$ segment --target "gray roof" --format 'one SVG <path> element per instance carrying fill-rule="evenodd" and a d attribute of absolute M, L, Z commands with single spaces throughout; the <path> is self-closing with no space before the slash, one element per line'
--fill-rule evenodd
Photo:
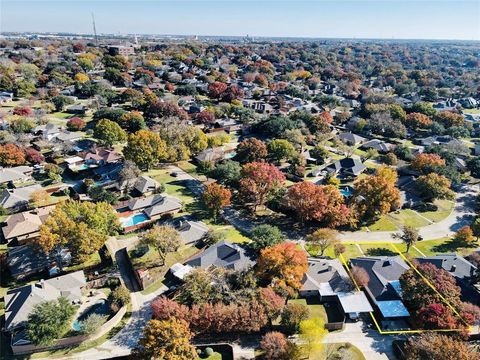
<path fill-rule="evenodd" d="M 361 257 L 350 259 L 352 266 L 357 266 L 362 268 L 369 274 L 369 281 L 367 287 L 373 297 L 377 300 L 395 300 L 399 299 L 399 295 L 395 287 L 391 283 L 397 282 L 402 274 L 410 268 L 400 256 L 380 256 L 378 257 Z"/>
<path fill-rule="evenodd" d="M 33 168 L 29 166 L 16 166 L 18 167 L 4 168 L 0 168 L 0 183 L 4 183 L 12 181 L 24 180 L 28 178 L 27 174 L 32 172 Z"/>
<path fill-rule="evenodd" d="M 186 262 L 186 264 L 195 267 L 207 268 L 211 266 L 222 268 L 237 270 L 243 270 L 251 267 L 254 265 L 254 261 L 246 254 L 246 250 L 239 245 L 230 243 L 224 240 L 223 240 L 208 248 L 203 252 L 195 256 Z"/>
<path fill-rule="evenodd" d="M 204 150 L 198 154 L 195 158 L 196 160 L 201 162 L 208 161 L 214 162 L 217 161 L 224 159 L 225 155 L 225 152 L 223 148 L 209 148 L 205 150 Z"/>
<path fill-rule="evenodd" d="M 351 133 L 342 133 L 337 136 L 344 142 L 352 144 L 358 144 L 366 140 L 366 139 L 358 135 Z"/>
<path fill-rule="evenodd" d="M 344 173 L 348 175 L 358 175 L 363 172 L 367 168 L 363 164 L 360 159 L 354 158 L 344 158 L 326 166 L 326 170 L 330 172 L 336 172 L 334 173 L 340 172 Z"/>
<path fill-rule="evenodd" d="M 155 206 L 159 205 L 160 206 L 167 206 L 167 201 L 175 201 L 176 205 L 181 204 L 180 200 L 175 198 L 159 194 L 155 194 L 149 196 L 135 199 L 131 200 L 128 204 L 128 208 L 133 211 L 136 210 L 144 209 Z"/>
<path fill-rule="evenodd" d="M 315 290 L 319 290 L 320 295 L 333 295 L 339 292 L 344 292 L 352 289 L 353 285 L 346 271 L 338 259 L 324 259 L 308 258 L 308 269 L 302 281 L 303 284 L 301 290 L 306 291 Z"/>
<path fill-rule="evenodd" d="M 149 192 L 156 190 L 160 185 L 157 181 L 147 176 L 140 176 L 136 181 L 134 185 L 134 189 L 143 194 Z"/>
<path fill-rule="evenodd" d="M 174 222 L 175 229 L 179 232 L 181 237 L 184 244 L 190 244 L 195 243 L 203 239 L 207 234 L 209 230 L 208 226 L 202 222 L 183 219 L 180 219 Z"/>
<path fill-rule="evenodd" d="M 362 144 L 361 148 L 368 149 L 372 148 L 375 149 L 380 152 L 387 152 L 391 150 L 393 146 L 390 144 L 378 139 L 373 139 L 369 141 L 363 144 Z"/>
<path fill-rule="evenodd" d="M 26 205 L 30 201 L 30 197 L 33 192 L 42 188 L 43 187 L 39 184 L 29 186 L 20 188 L 12 189 L 3 189 L 0 193 L 0 205 L 6 208 L 12 208 Z"/>
<path fill-rule="evenodd" d="M 156 201 L 150 206 L 143 210 L 143 211 L 149 218 L 166 213 L 181 210 L 182 204 L 180 200 L 173 197 L 165 196 L 161 196 L 161 198 Z"/>
<path fill-rule="evenodd" d="M 5 329 L 9 331 L 15 328 L 23 326 L 27 320 L 30 313 L 37 304 L 47 301 L 55 300 L 62 296 L 72 301 L 77 301 L 81 299 L 81 290 L 86 284 L 86 280 L 83 271 L 78 271 L 73 273 L 68 274 L 47 280 L 43 280 L 35 284 L 31 284 L 10 290 L 5 294 Z"/>
<path fill-rule="evenodd" d="M 445 270 L 455 277 L 459 279 L 469 278 L 473 276 L 476 270 L 476 266 L 471 263 L 467 260 L 461 256 L 454 253 L 445 254 L 415 259 L 420 263 L 430 263 L 436 266 L 437 268 Z"/>

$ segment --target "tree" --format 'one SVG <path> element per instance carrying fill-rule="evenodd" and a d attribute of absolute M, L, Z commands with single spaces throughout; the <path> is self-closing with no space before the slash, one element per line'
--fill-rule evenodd
<path fill-rule="evenodd" d="M 214 123 L 215 121 L 215 114 L 211 111 L 204 110 L 196 114 L 195 117 L 196 120 L 203 124 L 209 125 Z"/>
<path fill-rule="evenodd" d="M 332 229 L 326 228 L 320 228 L 311 234 L 307 236 L 307 241 L 320 249 L 320 256 L 323 256 L 325 251 L 330 247 L 334 246 L 338 242 L 337 235 L 336 231 Z"/>
<path fill-rule="evenodd" d="M 236 155 L 235 160 L 237 160 L 241 163 L 246 163 L 262 161 L 267 157 L 268 153 L 267 147 L 264 142 L 258 139 L 254 138 L 247 138 L 238 144 L 236 151 Z"/>
<path fill-rule="evenodd" d="M 297 303 L 287 303 L 287 304 L 284 308 L 281 315 L 281 322 L 280 320 L 281 325 L 285 327 L 288 332 L 293 333 L 297 332 L 299 328 L 300 323 L 308 318 L 310 313 L 309 309 L 307 306 Z"/>
<path fill-rule="evenodd" d="M 223 185 L 231 186 L 236 187 L 240 178 L 241 174 L 241 170 L 242 168 L 240 164 L 236 161 L 226 160 L 221 163 L 217 164 L 214 169 L 210 170 L 211 171 L 207 174 L 211 177 L 217 180 L 217 182 Z"/>
<path fill-rule="evenodd" d="M 203 200 L 207 208 L 211 210 L 213 217 L 215 223 L 222 209 L 230 205 L 231 193 L 228 189 L 221 185 L 214 183 L 207 185 L 203 194 Z"/>
<path fill-rule="evenodd" d="M 270 324 L 281 314 L 283 309 L 285 305 L 285 298 L 279 295 L 270 287 L 260 288 L 258 294 L 259 301 L 263 306 L 266 314 L 269 320 Z"/>
<path fill-rule="evenodd" d="M 327 334 L 328 332 L 325 328 L 325 324 L 323 320 L 317 316 L 313 318 L 304 320 L 300 323 L 299 327 L 300 331 L 299 336 L 301 340 L 305 343 L 309 359 L 315 359 L 319 360 L 323 359 L 323 339 Z"/>
<path fill-rule="evenodd" d="M 161 266 L 165 265 L 165 260 L 168 253 L 176 251 L 180 247 L 181 243 L 181 239 L 180 235 L 178 231 L 172 227 L 167 225 L 162 225 L 160 226 L 156 225 L 141 236 L 141 242 L 155 247 L 158 251 L 161 262 Z"/>
<path fill-rule="evenodd" d="M 319 132 L 325 134 L 330 132 L 330 126 L 333 121 L 333 117 L 332 116 L 329 112 L 325 111 L 317 115 L 312 117 L 311 121 L 311 125 L 310 127 L 313 133 Z"/>
<path fill-rule="evenodd" d="M 396 171 L 388 167 L 380 167 L 374 175 L 367 176 L 355 182 L 354 187 L 355 187 L 353 208 L 360 218 L 373 220 L 399 207 L 400 205 L 400 192 L 396 185 L 397 175 Z"/>
<path fill-rule="evenodd" d="M 68 331 L 72 318 L 76 311 L 75 307 L 64 297 L 61 297 L 56 300 L 42 302 L 34 306 L 32 310 L 28 315 L 27 328 L 27 333 L 29 340 L 36 345 L 51 345 L 55 340 L 60 338 Z"/>
<path fill-rule="evenodd" d="M 166 158 L 167 152 L 166 145 L 159 135 L 153 132 L 146 130 L 140 130 L 133 134 L 129 135 L 128 139 L 128 143 L 123 152 L 126 159 L 134 162 L 139 167 L 147 170 L 152 166 L 158 163 Z"/>
<path fill-rule="evenodd" d="M 67 96 L 61 95 L 60 95 L 53 97 L 51 100 L 54 105 L 57 112 L 59 112 L 63 111 L 66 105 L 70 105 L 74 103 L 74 100 L 71 98 Z"/>
<path fill-rule="evenodd" d="M 14 166 L 23 165 L 26 161 L 24 152 L 21 148 L 16 145 L 11 143 L 6 143 L 8 144 L 0 145 L 0 164 L 3 166 Z"/>
<path fill-rule="evenodd" d="M 453 126 L 458 126 L 462 127 L 465 126 L 465 120 L 462 115 L 451 111 L 445 110 L 446 111 L 441 111 L 436 114 L 435 119 L 435 120 L 441 124 L 446 128 L 449 128 Z"/>
<path fill-rule="evenodd" d="M 460 303 L 460 289 L 457 285 L 454 277 L 446 271 L 438 268 L 434 265 L 430 263 L 425 263 L 416 265 L 418 272 L 413 268 L 406 271 L 399 279 L 402 289 L 403 299 L 413 311 L 417 311 L 431 304 L 442 303 L 445 301 L 437 293 L 441 293 L 445 300 L 456 308 Z M 418 273 L 419 271 L 431 284 L 430 286 Z M 436 292 L 433 288 L 437 290 Z"/>
<path fill-rule="evenodd" d="M 335 257 L 339 257 L 341 254 L 345 253 L 346 249 L 346 246 L 343 244 L 339 242 L 334 244 L 334 251 Z"/>
<path fill-rule="evenodd" d="M 45 160 L 43 155 L 38 151 L 32 148 L 28 148 L 24 150 L 26 160 L 31 163 L 38 164 L 42 163 Z"/>
<path fill-rule="evenodd" d="M 262 357 L 266 360 L 290 360 L 289 355 L 289 344 L 287 339 L 283 333 L 277 332 L 267 332 L 262 338 L 260 344 L 260 348 L 263 352 Z"/>
<path fill-rule="evenodd" d="M 128 112 L 121 115 L 117 122 L 124 129 L 130 133 L 133 133 L 142 129 L 146 127 L 144 118 L 141 113 L 136 111 L 131 111 L 133 112 Z"/>
<path fill-rule="evenodd" d="M 57 206 L 50 214 L 46 221 L 40 228 L 40 235 L 35 241 L 46 254 L 57 248 L 66 247 L 70 250 L 74 259 L 79 262 L 84 261 L 93 253 L 97 251 L 102 247 L 109 236 L 114 235 L 120 227 L 116 213 L 110 205 L 102 202 L 97 203 L 73 201 L 69 201 Z"/>
<path fill-rule="evenodd" d="M 67 122 L 67 129 L 71 131 L 79 131 L 84 129 L 86 125 L 86 122 L 80 118 L 78 117 L 72 117 L 74 118 L 70 118 Z"/>
<path fill-rule="evenodd" d="M 35 126 L 35 122 L 31 119 L 26 117 L 14 117 L 16 118 L 10 120 L 9 127 L 10 131 L 16 134 L 21 134 L 30 133 L 31 131 Z"/>
<path fill-rule="evenodd" d="M 227 84 L 220 82 L 217 81 L 210 84 L 208 87 L 209 96 L 212 98 L 216 99 L 220 98 L 227 89 L 228 88 Z"/>
<path fill-rule="evenodd" d="M 274 288 L 291 295 L 302 286 L 301 282 L 305 273 L 308 268 L 307 257 L 305 251 L 297 248 L 296 244 L 291 242 L 284 242 L 261 250 L 257 263 L 257 271 L 260 276 L 271 283 Z"/>
<path fill-rule="evenodd" d="M 60 182 L 61 180 L 61 174 L 63 173 L 63 169 L 57 165 L 55 164 L 50 163 L 46 163 L 44 166 L 44 170 L 47 175 L 48 178 L 54 182 Z"/>
<path fill-rule="evenodd" d="M 444 159 L 442 159 L 440 155 L 436 154 L 420 153 L 412 160 L 411 165 L 412 169 L 416 170 L 423 174 L 427 174 L 435 171 L 439 167 L 444 167 L 446 164 Z"/>
<path fill-rule="evenodd" d="M 130 293 L 128 289 L 123 285 L 121 285 L 117 287 L 109 294 L 108 298 L 110 305 L 111 309 L 115 312 L 116 312 L 122 307 L 130 303 Z"/>
<path fill-rule="evenodd" d="M 289 161 L 296 157 L 297 153 L 294 147 L 288 140 L 280 139 L 276 139 L 268 142 L 268 152 L 271 159 L 277 163 L 281 163 L 283 161 Z"/>
<path fill-rule="evenodd" d="M 107 321 L 108 317 L 109 316 L 94 313 L 90 315 L 85 319 L 86 320 L 80 321 L 80 333 L 87 335 L 93 334 L 94 333 Z"/>
<path fill-rule="evenodd" d="M 480 236 L 480 217 L 477 217 L 471 225 L 471 228 L 474 235 L 477 239 L 478 240 Z"/>
<path fill-rule="evenodd" d="M 330 185 L 323 186 L 314 184 L 308 181 L 304 181 L 295 184 L 289 188 L 283 202 L 287 208 L 293 211 L 302 223 L 306 221 L 313 220 L 317 221 L 328 227 L 336 227 L 348 223 L 349 211 L 344 202 L 344 198 L 337 187 Z"/>
<path fill-rule="evenodd" d="M 420 194 L 425 197 L 425 200 L 432 202 L 436 199 L 446 199 L 453 200 L 456 194 L 450 189 L 451 183 L 449 179 L 442 175 L 433 172 L 426 175 L 422 175 L 417 179 L 416 184 Z"/>
<path fill-rule="evenodd" d="M 254 227 L 250 235 L 252 242 L 251 246 L 258 251 L 263 249 L 269 247 L 276 245 L 284 241 L 285 239 L 282 233 L 278 227 L 267 224 L 262 224 Z"/>
<path fill-rule="evenodd" d="M 453 359 L 460 360 L 473 360 L 478 359 L 479 353 L 472 348 L 466 342 L 462 341 L 458 338 L 431 332 L 427 332 L 415 337 L 411 337 L 405 347 L 407 354 L 407 360 L 449 360 Z"/>
<path fill-rule="evenodd" d="M 45 203 L 49 200 L 50 196 L 47 191 L 43 190 L 44 189 L 40 189 L 35 191 L 30 195 L 30 201 L 38 205 L 40 205 Z"/>
<path fill-rule="evenodd" d="M 457 231 L 454 236 L 454 241 L 456 241 L 460 243 L 470 243 L 474 241 L 474 235 L 472 230 L 470 226 L 464 226 Z"/>
<path fill-rule="evenodd" d="M 101 119 L 95 127 L 93 136 L 98 139 L 102 145 L 110 147 L 114 145 L 115 143 L 124 142 L 128 139 L 126 133 L 117 123 L 107 119 Z"/>
<path fill-rule="evenodd" d="M 249 203 L 253 205 L 253 210 L 256 211 L 257 207 L 265 204 L 269 195 L 271 195 L 284 184 L 285 178 L 284 174 L 273 165 L 261 162 L 246 163 L 242 169 L 239 192 L 240 192 L 240 196 L 244 203 Z"/>
<path fill-rule="evenodd" d="M 173 318 L 166 320 L 150 320 L 145 327 L 143 336 L 139 342 L 140 347 L 139 351 L 143 358 L 147 359 L 170 360 L 191 360 L 198 359 L 197 353 L 194 346 L 190 342 L 192 335 L 186 321 Z"/>
<path fill-rule="evenodd" d="M 353 279 L 357 285 L 357 286 L 362 287 L 368 286 L 367 285 L 370 280 L 368 273 L 364 268 L 356 266 L 352 266 L 351 272 Z"/>
<path fill-rule="evenodd" d="M 406 244 L 406 252 L 408 253 L 411 246 L 414 246 L 419 239 L 419 235 L 418 230 L 411 226 L 405 225 L 403 228 L 403 233 L 397 233 L 393 235 L 393 238 L 400 240 L 402 240 L 402 242 Z"/>
<path fill-rule="evenodd" d="M 134 184 L 134 183 L 137 178 L 141 173 L 140 169 L 135 165 L 135 163 L 129 160 L 125 160 L 127 161 L 124 161 L 123 166 L 118 175 L 118 180 L 119 184 L 123 187 L 124 185 L 127 190 L 131 188 Z"/>
<path fill-rule="evenodd" d="M 175 318 L 183 320 L 187 320 L 189 316 L 189 307 L 181 304 L 164 296 L 158 296 L 151 304 L 152 314 L 152 318 L 158 320 L 168 320 L 172 318 Z"/>
<path fill-rule="evenodd" d="M 457 325 L 457 320 L 451 309 L 442 303 L 433 303 L 426 306 L 418 310 L 414 318 L 415 327 L 423 329 L 431 330 L 438 329 L 455 329 Z"/>
<path fill-rule="evenodd" d="M 432 120 L 427 115 L 420 113 L 410 113 L 406 118 L 405 123 L 407 126 L 415 129 L 422 128 L 427 128 L 432 125 Z"/>

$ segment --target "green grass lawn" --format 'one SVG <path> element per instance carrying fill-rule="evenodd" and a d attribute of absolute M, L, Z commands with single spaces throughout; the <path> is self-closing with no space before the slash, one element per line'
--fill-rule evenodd
<path fill-rule="evenodd" d="M 200 359 L 211 360 L 222 360 L 222 355 L 220 353 L 216 352 L 215 351 L 212 355 L 206 358 L 202 358 Z"/>
<path fill-rule="evenodd" d="M 342 254 L 345 260 L 347 261 L 352 258 L 359 257 L 363 256 L 363 255 L 360 251 L 357 245 L 353 244 L 346 244 L 345 247 L 345 252 Z"/>
<path fill-rule="evenodd" d="M 291 299 L 287 301 L 289 302 L 287 303 L 294 303 L 303 305 L 308 307 L 309 311 L 309 318 L 321 318 L 326 324 L 328 320 L 327 315 L 324 306 L 320 304 L 308 304 L 306 299 Z"/>
<path fill-rule="evenodd" d="M 452 239 L 448 237 L 432 240 L 428 240 L 417 242 L 416 247 L 427 256 L 435 255 L 439 253 L 444 253 L 457 252 L 463 255 L 467 255 L 471 253 L 475 248 L 479 246 L 479 241 L 469 244 L 465 244 L 456 242 Z"/>
<path fill-rule="evenodd" d="M 89 258 L 84 262 L 70 266 L 64 268 L 65 273 L 66 272 L 72 272 L 77 271 L 88 268 L 93 267 L 100 264 L 101 262 L 101 258 L 98 252 L 94 252 L 96 253 L 91 254 Z"/>
<path fill-rule="evenodd" d="M 392 213 L 388 214 L 389 219 L 396 225 L 399 227 L 402 227 L 406 225 L 411 226 L 417 228 L 425 226 L 430 224 L 428 221 L 420 216 L 414 211 L 410 209 L 405 209 L 400 211 L 397 213 Z"/>
<path fill-rule="evenodd" d="M 437 200 L 433 203 L 438 207 L 437 210 L 438 211 L 434 211 L 420 212 L 421 215 L 430 220 L 434 222 L 438 222 L 444 219 L 450 215 L 454 207 L 454 203 L 450 201 L 446 200 Z"/>
<path fill-rule="evenodd" d="M 331 344 L 325 345 L 325 350 L 326 354 L 325 357 L 329 359 L 350 360 L 365 360 L 365 356 L 363 354 L 358 348 L 353 345 L 349 343 L 339 343 L 335 344 Z"/>
<path fill-rule="evenodd" d="M 189 189 L 182 185 L 181 181 L 174 177 L 170 175 L 170 171 L 167 169 L 154 169 L 149 171 L 144 174 L 154 179 L 165 186 L 165 192 L 169 195 L 179 198 L 183 203 L 184 205 L 188 205 L 196 201 L 193 193 Z"/>
<path fill-rule="evenodd" d="M 398 227 L 387 217 L 389 216 L 383 216 L 378 220 L 374 223 L 368 226 L 369 231 L 397 231 Z"/>

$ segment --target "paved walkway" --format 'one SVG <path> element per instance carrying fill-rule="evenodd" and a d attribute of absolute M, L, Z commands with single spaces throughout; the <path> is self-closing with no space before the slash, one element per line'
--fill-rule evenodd
<path fill-rule="evenodd" d="M 432 240 L 453 235 L 460 228 L 471 223 L 475 216 L 475 201 L 479 191 L 478 185 L 462 185 L 457 190 L 456 200 L 454 208 L 449 216 L 439 222 L 428 225 L 419 229 L 419 234 L 426 240 Z M 402 242 L 393 238 L 391 236 L 399 231 L 363 231 L 347 232 L 339 232 L 339 238 L 344 241 L 360 241 L 383 242 L 387 241 L 392 242 Z"/>

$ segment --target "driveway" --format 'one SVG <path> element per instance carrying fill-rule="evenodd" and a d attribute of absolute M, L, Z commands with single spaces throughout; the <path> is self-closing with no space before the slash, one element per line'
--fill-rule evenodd
<path fill-rule="evenodd" d="M 456 191 L 455 205 L 450 215 L 446 218 L 439 222 L 428 225 L 419 229 L 420 236 L 425 240 L 431 240 L 453 235 L 457 230 L 466 225 L 469 225 L 475 217 L 475 201 L 479 191 L 478 185 L 460 185 Z M 399 232 L 389 231 L 357 231 L 353 232 L 343 232 L 339 233 L 339 238 L 344 241 L 360 241 L 383 242 L 387 241 L 392 242 L 402 242 L 391 238 L 393 234 Z"/>

